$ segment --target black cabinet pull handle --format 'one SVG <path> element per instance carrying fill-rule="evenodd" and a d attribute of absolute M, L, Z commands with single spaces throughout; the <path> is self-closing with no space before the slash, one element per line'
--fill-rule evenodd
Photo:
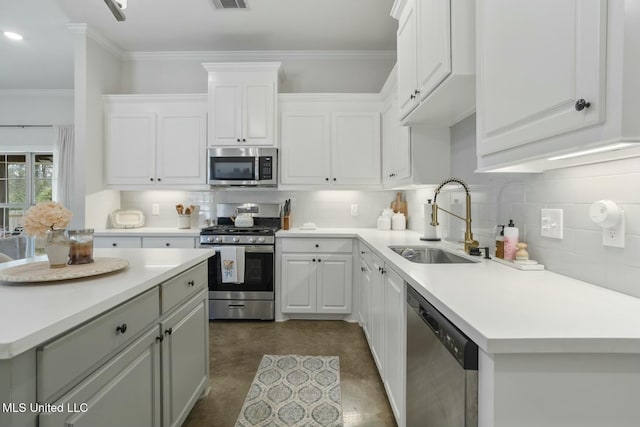
<path fill-rule="evenodd" d="M 161 180 L 161 178 L 158 178 L 157 181 L 160 182 Z"/>
<path fill-rule="evenodd" d="M 165 246 L 168 247 L 170 246 L 170 243 L 166 242 L 168 243 L 165 243 Z"/>
<path fill-rule="evenodd" d="M 125 323 L 124 323 L 116 328 L 116 333 L 124 334 L 126 332 L 127 328 L 127 324 Z"/>
<path fill-rule="evenodd" d="M 237 140 L 237 142 L 240 142 L 241 141 L 239 137 Z"/>
<path fill-rule="evenodd" d="M 410 99 L 414 99 L 417 97 L 413 94 L 411 94 L 410 97 Z"/>
<path fill-rule="evenodd" d="M 171 335 L 172 333 L 172 328 L 169 328 L 164 331 L 165 335 Z"/>
<path fill-rule="evenodd" d="M 329 181 L 329 180 L 328 176 L 326 179 L 325 177 L 325 181 Z"/>
<path fill-rule="evenodd" d="M 367 253 L 364 251 L 359 252 L 362 254 L 363 254 Z"/>
<path fill-rule="evenodd" d="M 581 111 L 585 109 L 590 107 L 591 103 L 586 101 L 585 99 L 580 99 L 576 101 L 575 106 L 576 111 Z"/>
<path fill-rule="evenodd" d="M 321 262 L 321 259 L 318 259 L 318 262 Z"/>
<path fill-rule="evenodd" d="M 334 183 L 337 179 L 335 178 L 333 178 Z"/>
<path fill-rule="evenodd" d="M 161 336 L 156 337 L 156 341 L 158 342 L 162 342 L 164 340 L 164 336 L 163 335 L 159 335 Z"/>
<path fill-rule="evenodd" d="M 361 271 L 364 272 L 367 270 L 363 267 L 361 267 Z"/>
<path fill-rule="evenodd" d="M 150 178 L 150 182 L 151 180 L 153 183 L 154 179 L 155 178 Z"/>
<path fill-rule="evenodd" d="M 415 91 L 414 89 L 414 94 L 416 95 L 420 94 L 420 91 L 416 89 Z"/>
<path fill-rule="evenodd" d="M 112 243 L 113 248 L 114 247 L 117 247 L 117 243 Z"/>
<path fill-rule="evenodd" d="M 194 286 L 195 285 L 195 281 L 193 280 L 191 280 L 186 283 L 190 286 Z"/>
<path fill-rule="evenodd" d="M 312 262 L 316 262 L 316 261 L 315 257 L 313 260 L 312 258 Z"/>
<path fill-rule="evenodd" d="M 381 274 L 386 274 L 386 271 L 383 267 L 381 270 Z"/>
<path fill-rule="evenodd" d="M 319 246 L 319 244 L 315 244 L 315 247 L 318 248 Z"/>

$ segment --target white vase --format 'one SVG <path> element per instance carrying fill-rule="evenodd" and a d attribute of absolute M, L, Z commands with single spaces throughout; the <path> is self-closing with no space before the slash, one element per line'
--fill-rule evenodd
<path fill-rule="evenodd" d="M 47 231 L 46 236 L 45 251 L 48 257 L 50 266 L 52 268 L 59 268 L 66 267 L 69 254 L 69 242 L 66 234 L 66 230 L 62 229 L 58 229 L 56 230 L 51 230 Z"/>

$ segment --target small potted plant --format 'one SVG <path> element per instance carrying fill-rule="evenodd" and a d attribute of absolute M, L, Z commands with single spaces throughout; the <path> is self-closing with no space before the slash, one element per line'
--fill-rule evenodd
<path fill-rule="evenodd" d="M 66 229 L 72 217 L 72 212 L 57 202 L 50 201 L 46 202 L 41 202 L 29 208 L 26 212 L 24 218 L 24 229 L 27 235 L 41 238 L 45 238 L 45 251 L 49 259 L 50 267 L 54 268 L 65 267 L 67 263 L 69 248 L 69 243 L 66 234 Z"/>

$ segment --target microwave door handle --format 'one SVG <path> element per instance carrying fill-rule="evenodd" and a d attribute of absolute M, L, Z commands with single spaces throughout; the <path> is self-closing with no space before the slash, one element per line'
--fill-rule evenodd
<path fill-rule="evenodd" d="M 258 183 L 260 179 L 260 156 L 256 156 L 255 158 L 254 175 L 254 180 Z"/>

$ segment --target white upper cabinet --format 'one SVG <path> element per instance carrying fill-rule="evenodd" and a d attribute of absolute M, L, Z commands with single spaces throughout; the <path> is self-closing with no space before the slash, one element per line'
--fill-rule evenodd
<path fill-rule="evenodd" d="M 640 38 L 640 13 L 632 2 L 599 0 L 549 0 L 533 2 L 505 0 L 478 0 L 478 27 L 477 146 L 479 170 L 538 171 L 605 159 L 606 155 L 571 157 L 567 159 L 548 160 L 556 157 L 620 143 L 639 142 L 640 130 L 637 118 L 640 111 L 637 101 L 640 88 L 637 77 L 640 72 L 640 52 L 637 42 Z M 632 150 L 622 150 L 613 155 L 621 158 Z"/>
<path fill-rule="evenodd" d="M 208 146 L 254 146 L 261 145 L 274 146 L 276 139 L 276 103 L 279 63 L 207 63 L 203 64 L 208 73 L 209 113 L 209 131 Z"/>
<path fill-rule="evenodd" d="M 378 94 L 293 94 L 280 96 L 281 122 L 280 165 L 280 185 L 303 186 L 312 188 L 375 187 L 380 185 L 381 164 L 380 143 L 380 115 L 381 103 Z"/>
<path fill-rule="evenodd" d="M 473 0 L 396 0 L 392 9 L 392 16 L 398 20 L 397 45 L 398 67 L 398 96 L 399 116 L 405 124 L 425 123 L 450 126 L 472 113 L 475 109 L 475 5 Z"/>
<path fill-rule="evenodd" d="M 106 133 L 105 148 L 106 160 L 105 167 L 107 184 L 124 188 L 128 186 L 142 186 L 149 187 L 187 185 L 206 185 L 206 96 L 201 95 L 104 95 L 106 121 L 105 128 Z"/>

